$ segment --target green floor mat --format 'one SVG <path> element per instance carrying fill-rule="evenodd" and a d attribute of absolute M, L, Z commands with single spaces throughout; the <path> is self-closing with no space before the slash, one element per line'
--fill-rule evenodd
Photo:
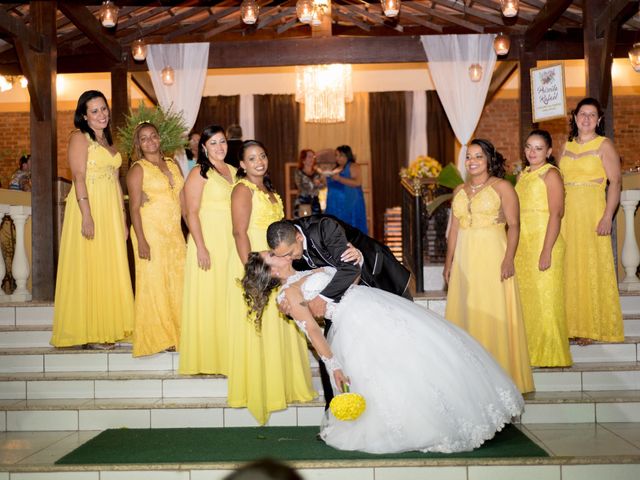
<path fill-rule="evenodd" d="M 359 452 L 335 450 L 316 438 L 318 427 L 270 427 L 214 428 L 138 429 L 108 429 L 58 460 L 55 464 L 110 464 L 216 462 L 231 462 L 250 461 L 266 457 L 286 461 L 309 460 L 416 459 L 445 458 L 494 458 L 517 457 L 547 457 L 547 453 L 515 427 L 509 424 L 491 440 L 472 452 L 449 454 L 410 452 L 405 453 L 376 455 Z"/>

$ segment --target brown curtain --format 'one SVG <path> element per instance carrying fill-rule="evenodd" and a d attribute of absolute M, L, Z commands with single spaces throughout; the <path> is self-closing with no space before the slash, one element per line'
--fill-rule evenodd
<path fill-rule="evenodd" d="M 443 166 L 449 163 L 456 164 L 455 147 L 455 136 L 439 98 L 435 90 L 426 91 L 427 95 L 427 135 L 428 155 L 439 161 Z"/>
<path fill-rule="evenodd" d="M 285 162 L 296 161 L 298 153 L 299 121 L 299 107 L 293 95 L 254 95 L 255 138 L 264 144 L 267 150 L 269 161 L 269 173 L 275 189 L 284 197 L 285 189 Z"/>
<path fill-rule="evenodd" d="M 374 235 L 379 240 L 383 240 L 384 234 L 384 213 L 387 208 L 401 205 L 401 188 L 399 176 L 399 169 L 405 165 L 407 156 L 406 129 L 406 99 L 405 92 L 381 92 L 369 94 L 369 118 L 371 149 L 371 182 L 373 197 L 373 213 Z"/>
<path fill-rule="evenodd" d="M 222 126 L 226 130 L 229 125 L 235 124 L 239 124 L 239 115 L 240 95 L 232 96 L 217 96 L 203 97 L 201 101 L 199 112 L 193 128 L 194 132 L 202 132 L 207 126 L 214 125 Z"/>

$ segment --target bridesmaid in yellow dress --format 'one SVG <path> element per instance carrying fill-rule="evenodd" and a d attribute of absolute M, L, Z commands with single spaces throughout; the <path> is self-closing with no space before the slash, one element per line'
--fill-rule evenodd
<path fill-rule="evenodd" d="M 156 126 L 150 123 L 140 123 L 133 132 L 133 150 L 130 156 L 134 162 L 127 175 L 127 182 L 132 230 L 131 235 L 135 261 L 135 321 L 133 341 L 133 356 L 149 355 L 166 350 L 175 350 L 179 342 L 185 255 L 186 249 L 181 227 L 183 177 L 177 164 L 170 158 L 165 158 L 160 146 L 160 136 Z"/>
<path fill-rule="evenodd" d="M 467 182 L 455 189 L 452 204 L 452 217 L 444 273 L 445 279 L 448 283 L 448 292 L 445 316 L 448 320 L 466 330 L 481 343 L 511 377 L 522 393 L 534 390 L 521 307 L 515 274 L 514 259 L 519 233 L 519 206 L 517 196 L 511 184 L 503 178 L 505 174 L 503 157 L 489 141 L 475 138 L 468 146 L 465 164 L 468 175 Z"/>
<path fill-rule="evenodd" d="M 121 157 L 112 144 L 110 129 L 110 112 L 104 94 L 91 89 L 80 96 L 74 116 L 74 124 L 79 130 L 72 133 L 69 140 L 68 159 L 73 179 L 73 185 L 67 198 L 62 232 L 56 283 L 52 345 L 59 347 L 85 345 L 89 348 L 112 349 L 115 343 L 130 336 L 133 330 L 134 316 L 133 296 L 127 258 L 126 245 L 127 233 L 122 192 L 118 178 Z"/>
<path fill-rule="evenodd" d="M 244 142 L 239 154 L 241 169 L 238 174 L 241 179 L 233 190 L 231 200 L 233 231 L 237 254 L 230 258 L 228 281 L 230 285 L 229 298 L 230 335 L 232 340 L 232 347 L 228 385 L 228 404 L 233 407 L 247 407 L 260 425 L 267 422 L 271 412 L 285 409 L 288 403 L 309 401 L 317 396 L 312 386 L 307 345 L 305 337 L 296 327 L 295 323 L 279 312 L 275 300 L 275 293 L 269 300 L 260 321 L 249 317 L 241 286 L 235 280 L 244 277 L 244 266 L 251 251 L 269 250 L 266 238 L 266 230 L 271 223 L 283 218 L 283 207 L 281 199 L 273 190 L 267 175 L 268 159 L 263 144 L 254 140 Z"/>
<path fill-rule="evenodd" d="M 533 130 L 527 138 L 524 149 L 528 165 L 521 175 L 515 188 L 520 202 L 520 237 L 515 259 L 516 271 L 521 299 L 531 365 L 542 367 L 558 367 L 571 365 L 564 301 L 564 257 L 565 245 L 560 230 L 564 207 L 564 191 L 562 178 L 552 156 L 552 138 L 546 130 Z"/>
<path fill-rule="evenodd" d="M 621 180 L 620 159 L 612 142 L 604 136 L 604 113 L 598 101 L 592 98 L 585 98 L 579 102 L 571 117 L 571 131 L 559 165 L 563 175 L 566 194 L 565 214 L 562 227 L 562 233 L 566 242 L 565 267 L 565 302 L 569 337 L 576 339 L 579 344 L 586 345 L 595 340 L 610 342 L 624 341 L 623 323 L 611 241 L 612 220 L 620 200 Z"/>
<path fill-rule="evenodd" d="M 188 238 L 182 312 L 182 328 L 180 347 L 179 374 L 228 374 L 228 363 L 230 352 L 229 321 L 227 298 L 230 282 L 226 272 L 230 255 L 234 253 L 234 244 L 232 235 L 230 198 L 236 175 L 236 168 L 224 162 L 227 151 L 227 143 L 223 127 L 214 125 L 205 128 L 199 139 L 197 165 L 190 171 L 184 186 L 188 226 L 190 233 Z"/>

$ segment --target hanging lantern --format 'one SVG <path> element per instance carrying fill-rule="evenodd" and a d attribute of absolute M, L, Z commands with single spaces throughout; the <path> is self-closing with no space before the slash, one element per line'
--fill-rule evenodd
<path fill-rule="evenodd" d="M 5 76 L 1 75 L 0 76 L 0 92 L 10 91 L 13 87 L 13 83 L 11 79 Z"/>
<path fill-rule="evenodd" d="M 137 61 L 143 61 L 146 59 L 147 51 L 147 46 L 143 39 L 139 38 L 132 43 L 131 48 L 133 58 Z"/>
<path fill-rule="evenodd" d="M 241 13 L 242 21 L 246 24 L 255 24 L 258 18 L 260 8 L 255 0 L 243 0 L 241 7 Z"/>
<path fill-rule="evenodd" d="M 483 70 L 480 64 L 476 63 L 473 63 L 469 68 L 469 75 L 472 82 L 479 82 L 482 78 Z"/>
<path fill-rule="evenodd" d="M 323 18 L 324 14 L 323 10 L 317 7 L 316 6 L 313 10 L 312 18 L 310 23 L 312 24 L 310 25 L 317 27 L 321 25 L 322 23 Z"/>
<path fill-rule="evenodd" d="M 116 25 L 118 17 L 118 7 L 108 0 L 105 0 L 102 5 L 99 12 L 99 17 L 101 22 L 104 27 L 108 28 L 112 28 Z"/>
<path fill-rule="evenodd" d="M 381 2 L 382 9 L 384 12 L 385 16 L 392 18 L 397 16 L 399 12 L 400 8 L 401 0 L 380 0 Z"/>
<path fill-rule="evenodd" d="M 28 84 L 28 80 L 25 76 L 21 76 L 19 80 L 21 88 L 27 88 Z"/>
<path fill-rule="evenodd" d="M 629 59 L 631 64 L 633 68 L 636 72 L 640 72 L 640 43 L 635 43 L 628 53 Z"/>
<path fill-rule="evenodd" d="M 312 0 L 298 0 L 296 4 L 296 12 L 297 16 L 301 23 L 307 24 L 311 23 L 314 13 L 315 8 Z"/>
<path fill-rule="evenodd" d="M 501 0 L 501 9 L 503 17 L 514 17 L 518 14 L 519 6 L 519 0 Z"/>
<path fill-rule="evenodd" d="M 494 49 L 497 55 L 506 55 L 510 48 L 510 39 L 508 35 L 504 35 L 503 33 L 499 33 L 495 38 L 493 43 Z"/>
<path fill-rule="evenodd" d="M 165 85 L 169 85 L 168 86 L 173 84 L 175 79 L 174 76 L 174 71 L 172 67 L 168 66 L 167 66 L 162 70 L 161 75 L 162 81 Z"/>

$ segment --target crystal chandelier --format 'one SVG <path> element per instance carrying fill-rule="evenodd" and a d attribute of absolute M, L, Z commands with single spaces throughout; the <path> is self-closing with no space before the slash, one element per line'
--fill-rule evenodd
<path fill-rule="evenodd" d="M 503 16 L 508 17 L 514 17 L 518 14 L 519 4 L 519 0 L 500 0 L 501 9 Z"/>
<path fill-rule="evenodd" d="M 640 43 L 634 43 L 633 48 L 629 50 L 628 54 L 630 62 L 633 68 L 636 72 L 640 72 Z"/>
<path fill-rule="evenodd" d="M 296 101 L 305 104 L 305 122 L 312 123 L 336 123 L 345 121 L 345 103 L 353 101 L 352 78 L 352 65 L 336 64 L 320 65 L 300 66 L 296 67 Z"/>
<path fill-rule="evenodd" d="M 116 25 L 118 17 L 118 7 L 108 0 L 103 2 L 103 3 L 99 11 L 99 17 L 101 22 L 104 27 L 108 28 L 112 28 Z"/>

